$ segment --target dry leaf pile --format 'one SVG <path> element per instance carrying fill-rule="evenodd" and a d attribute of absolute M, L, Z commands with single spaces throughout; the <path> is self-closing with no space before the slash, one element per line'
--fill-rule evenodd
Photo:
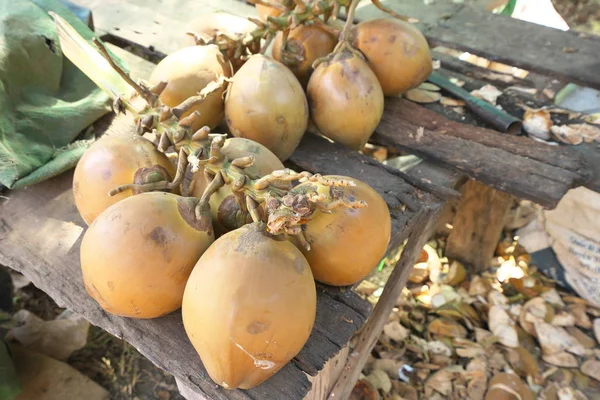
<path fill-rule="evenodd" d="M 516 242 L 504 241 L 498 245 L 497 257 L 493 260 L 491 270 L 480 275 L 469 274 L 462 264 L 439 256 L 441 251 L 428 244 L 411 275 L 409 284 L 398 301 L 352 395 L 352 399 L 434 400 L 449 399 L 474 400 L 588 400 L 600 398 L 600 309 L 582 299 L 564 292 L 529 265 L 529 255 Z M 366 281 L 356 289 L 375 304 L 380 291 L 375 284 Z"/>

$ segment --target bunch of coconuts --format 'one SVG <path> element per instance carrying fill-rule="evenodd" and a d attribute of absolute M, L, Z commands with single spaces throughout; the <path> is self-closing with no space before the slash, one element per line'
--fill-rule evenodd
<path fill-rule="evenodd" d="M 351 23 L 358 2 L 349 0 L 303 1 L 279 0 L 275 1 L 255 0 L 260 19 L 239 17 L 224 13 L 214 13 L 201 16 L 185 26 L 188 34 L 183 48 L 162 61 L 150 80 L 154 85 L 165 79 L 173 89 L 164 91 L 161 100 L 170 106 L 169 92 L 179 94 L 172 102 L 173 106 L 184 97 L 195 94 L 220 74 L 232 79 L 221 90 L 213 92 L 197 109 L 204 117 L 199 123 L 215 127 L 224 116 L 229 132 L 235 137 L 246 138 L 262 144 L 284 161 L 292 155 L 308 128 L 316 128 L 318 133 L 353 150 L 361 150 L 378 125 L 383 115 L 385 96 L 397 96 L 425 81 L 433 69 L 430 49 L 424 36 L 415 26 L 399 16 L 366 20 L 355 25 Z M 346 6 L 348 20 L 345 24 L 336 18 L 341 6 Z M 223 58 L 215 56 L 218 51 Z"/>

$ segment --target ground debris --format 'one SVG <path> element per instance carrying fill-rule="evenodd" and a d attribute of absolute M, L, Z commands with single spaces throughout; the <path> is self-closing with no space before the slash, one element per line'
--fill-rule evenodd
<path fill-rule="evenodd" d="M 512 239 L 501 241 L 487 271 L 474 275 L 469 266 L 444 256 L 442 238 L 428 244 L 411 277 L 373 350 L 371 359 L 362 371 L 370 387 L 375 387 L 380 399 L 529 400 L 580 400 L 600 398 L 600 309 L 559 286 L 539 273 L 525 250 Z M 365 296 L 377 289 L 367 284 L 360 284 Z"/>

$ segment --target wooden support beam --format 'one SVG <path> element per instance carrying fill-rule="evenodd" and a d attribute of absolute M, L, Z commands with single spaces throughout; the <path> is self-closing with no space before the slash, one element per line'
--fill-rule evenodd
<path fill-rule="evenodd" d="M 391 274 L 385 286 L 381 297 L 368 320 L 361 331 L 357 339 L 357 345 L 350 354 L 343 372 L 328 396 L 328 400 L 347 399 L 383 329 L 406 283 L 414 265 L 421 253 L 422 248 L 427 242 L 434 228 L 439 212 L 439 208 L 433 209 L 424 209 L 417 218 L 414 227 L 409 236 L 407 244 L 403 251 L 400 259 Z"/>
<path fill-rule="evenodd" d="M 499 191 L 477 181 L 468 180 L 462 188 L 462 197 L 452 224 L 453 228 L 448 238 L 445 253 L 447 257 L 461 261 L 474 267 L 476 271 L 481 271 L 487 268 L 493 256 L 504 226 L 505 217 L 513 202 L 514 197 L 504 192 Z"/>

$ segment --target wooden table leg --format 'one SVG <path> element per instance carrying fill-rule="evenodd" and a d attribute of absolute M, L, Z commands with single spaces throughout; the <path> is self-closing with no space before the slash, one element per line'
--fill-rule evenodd
<path fill-rule="evenodd" d="M 342 400 L 348 398 L 367 360 L 372 349 L 376 343 L 407 281 L 413 267 L 421 253 L 422 248 L 427 242 L 435 226 L 440 211 L 439 207 L 432 209 L 424 209 L 418 217 L 400 258 L 386 284 L 383 292 L 372 314 L 358 336 L 357 345 L 350 354 L 342 374 L 334 386 L 328 397 L 329 400 Z"/>
<path fill-rule="evenodd" d="M 446 247 L 445 254 L 448 258 L 456 259 L 472 266 L 477 270 L 482 270 L 488 267 L 493 256 L 499 239 L 503 229 L 506 215 L 515 199 L 512 195 L 499 191 L 475 180 L 468 180 L 462 188 L 462 196 L 453 221 L 453 228 L 450 233 Z"/>

